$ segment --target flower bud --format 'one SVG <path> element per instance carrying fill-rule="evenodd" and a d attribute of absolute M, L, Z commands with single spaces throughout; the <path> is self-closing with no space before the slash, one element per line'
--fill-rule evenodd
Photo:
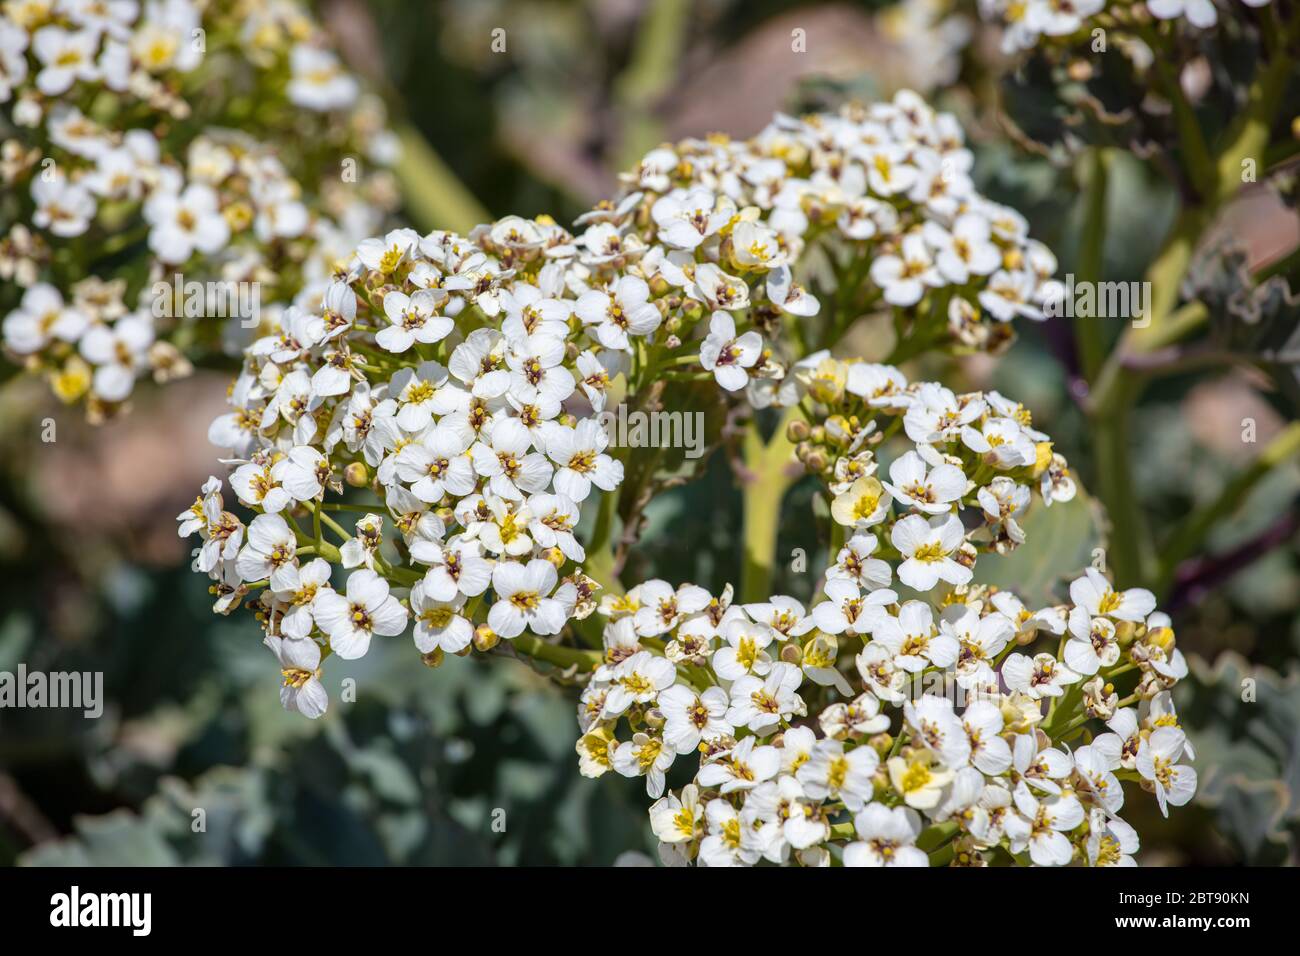
<path fill-rule="evenodd" d="M 432 651 L 422 654 L 421 659 L 425 666 L 432 668 L 438 668 L 443 662 L 445 656 L 442 648 L 434 648 Z"/>
<path fill-rule="evenodd" d="M 344 470 L 343 476 L 346 483 L 352 487 L 358 488 L 362 488 L 367 486 L 369 482 L 369 475 L 367 467 L 364 462 L 351 462 Z"/>
<path fill-rule="evenodd" d="M 792 419 L 787 426 L 787 439 L 793 443 L 799 443 L 805 441 L 809 436 L 811 431 L 807 423 L 801 419 Z"/>
<path fill-rule="evenodd" d="M 499 643 L 500 639 L 498 635 L 485 623 L 478 626 L 475 630 L 473 641 L 473 645 L 476 650 L 485 653 L 491 650 Z"/>
<path fill-rule="evenodd" d="M 794 642 L 785 644 L 781 649 L 780 654 L 780 660 L 788 664 L 799 665 L 802 658 L 802 651 Z"/>

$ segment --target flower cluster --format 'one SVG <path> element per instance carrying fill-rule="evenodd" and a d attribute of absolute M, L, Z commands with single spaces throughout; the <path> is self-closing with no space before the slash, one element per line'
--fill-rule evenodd
<path fill-rule="evenodd" d="M 0 103 L 3 107 L 0 178 L 15 201 L 0 218 L 0 275 L 13 280 L 14 301 L 5 300 L 1 342 L 9 359 L 49 378 L 56 393 L 67 402 L 86 397 L 94 418 L 120 407 L 142 374 L 165 380 L 188 371 L 187 354 L 222 345 L 222 324 L 192 321 L 213 316 L 255 326 L 262 308 L 324 282 L 337 260 L 378 227 L 395 194 L 386 174 L 363 174 L 358 163 L 391 163 L 395 140 L 384 128 L 383 111 L 341 67 L 318 28 L 295 0 L 254 0 L 222 5 L 183 0 L 38 1 L 5 4 L 0 15 Z M 235 286 L 257 289 L 233 303 Z M 295 160 L 291 169 L 281 160 L 290 142 Z"/>
<path fill-rule="evenodd" d="M 788 380 L 789 399 L 811 418 L 793 420 L 786 431 L 806 469 L 824 479 L 833 521 L 849 539 L 847 548 L 859 562 L 877 547 L 877 536 L 891 542 L 890 556 L 900 559 L 899 580 L 917 591 L 929 591 L 940 580 L 957 586 L 969 582 L 978 548 L 1007 554 L 1026 540 L 1021 525 L 1035 489 L 1046 506 L 1075 497 L 1076 489 L 1064 457 L 1054 451 L 1048 436 L 1034 428 L 1028 409 L 995 391 L 958 394 L 935 382 L 909 383 L 897 366 L 837 359 L 819 351 L 794 364 Z M 878 452 L 892 440 L 907 439 L 881 472 Z M 959 518 L 964 508 L 982 517 L 969 531 Z"/>
<path fill-rule="evenodd" d="M 1143 780 L 1163 804 L 1185 802 L 1195 785 L 1166 692 L 1186 669 L 1149 592 L 1118 592 L 1095 570 L 1072 584 L 1070 605 L 1029 611 L 1013 595 L 972 583 L 977 557 L 1005 553 L 1025 541 L 1023 518 L 1035 494 L 1046 507 L 1076 494 L 1067 465 L 1022 406 L 996 392 L 956 393 L 935 382 L 909 382 L 898 365 L 836 359 L 827 349 L 862 314 L 892 314 L 902 357 L 941 345 L 993 349 L 1007 342 L 1013 317 L 1039 318 L 1056 262 L 1015 213 L 976 195 L 957 125 L 907 92 L 888 103 L 775 122 L 746 144 L 715 138 L 655 149 L 625 178 L 626 192 L 564 228 L 549 218 L 508 217 L 461 235 L 400 229 L 362 243 L 322 290 L 302 293 L 249 348 L 211 440 L 232 452 L 230 486 L 250 521 L 228 509 L 223 483 L 214 476 L 179 520 L 181 536 L 199 535 L 194 567 L 211 578 L 219 613 L 250 605 L 283 674 L 283 705 L 315 718 L 328 708 L 322 660 L 364 656 L 373 637 L 410 633 L 426 664 L 477 651 L 531 656 L 583 681 L 578 752 L 583 773 L 644 776 L 650 796 L 661 797 L 678 756 L 701 755 L 696 782 L 654 805 L 651 822 L 674 859 L 706 862 L 926 863 L 934 853 L 976 863 L 1002 852 L 1037 863 L 1130 862 L 1137 838 L 1119 818 L 1122 779 Z M 833 547 L 812 607 L 786 595 L 751 604 L 654 579 L 622 593 L 608 565 L 591 562 L 576 530 L 584 503 L 601 499 L 601 520 L 625 476 L 654 468 L 611 442 L 604 417 L 617 403 L 662 404 L 701 381 L 713 381 L 743 416 L 782 406 L 794 459 L 821 481 Z M 1082 740 L 1092 719 L 1110 721 L 1112 733 Z M 817 269 L 830 270 L 827 291 L 808 291 Z M 1029 647 L 1041 636 L 1059 642 L 1056 655 Z M 944 693 L 908 685 L 937 679 Z"/>
<path fill-rule="evenodd" d="M 1002 48 L 1005 53 L 1034 48 L 1042 43 L 1069 42 L 1098 27 L 1108 27 L 1132 15 L 1134 8 L 1142 8 L 1157 21 L 1185 21 L 1193 28 L 1201 30 L 1215 26 L 1220 15 L 1213 0 L 1146 0 L 1138 5 L 1104 0 L 1081 0 L 1077 2 L 1061 2 L 1050 0 L 979 0 L 980 15 L 986 20 L 1002 25 Z M 1240 0 L 1246 7 L 1257 8 L 1268 5 L 1271 0 Z M 1226 6 L 1234 5 L 1238 0 L 1224 0 Z"/>
<path fill-rule="evenodd" d="M 1139 836 L 1121 817 L 1125 780 L 1155 794 L 1161 811 L 1188 803 L 1197 785 L 1192 750 L 1177 722 L 1168 689 L 1187 672 L 1168 622 L 1146 590 L 1117 591 L 1094 569 L 1070 585 L 1070 604 L 1029 610 L 1011 592 L 964 584 L 945 590 L 941 598 L 905 599 L 889 587 L 889 564 L 869 557 L 848 574 L 841 563 L 829 573 L 825 599 L 809 609 L 790 595 L 736 605 L 729 589 L 716 599 L 699 587 L 650 581 L 601 607 L 611 616 L 604 632 L 605 654 L 581 700 L 578 751 L 582 773 L 645 776 L 652 820 L 665 862 L 722 866 L 760 863 L 866 866 L 984 865 L 1011 860 L 1039 865 L 1133 865 Z M 666 776 L 679 758 L 698 765 L 691 783 L 663 796 Z M 1058 643 L 1058 654 L 1032 651 L 1039 636 Z M 1116 685 L 1121 679 L 1133 688 L 1121 699 Z"/>
<path fill-rule="evenodd" d="M 256 588 L 258 617 L 286 672 L 285 703 L 316 717 L 326 705 L 314 675 L 323 647 L 347 660 L 365 654 L 372 634 L 400 635 L 413 619 L 415 644 L 430 664 L 467 649 L 474 638 L 484 651 L 503 638 L 557 634 L 572 617 L 590 614 L 592 582 L 576 570 L 586 554 L 574 535 L 580 507 L 596 490 L 610 491 L 622 480 L 623 466 L 606 452 L 609 440 L 598 416 L 612 374 L 632 361 L 643 336 L 659 327 L 666 304 L 650 301 L 646 282 L 629 274 L 599 288 L 583 285 L 591 276 L 554 250 L 573 247 L 561 229 L 544 223 L 506 220 L 479 230 L 473 238 L 399 230 L 360 245 L 350 269 L 331 282 L 320 301 L 286 310 L 276 332 L 252 343 L 230 397 L 234 410 L 213 423 L 211 439 L 237 456 L 230 482 L 241 504 L 259 513 L 247 526 L 225 508 L 220 481 L 212 478 L 191 510 L 180 515 L 182 535 L 201 534 L 195 568 L 213 576 L 218 610 L 228 612 Z M 324 501 L 345 484 L 368 491 L 369 503 Z M 330 561 L 351 570 L 341 593 L 330 588 Z M 349 510 L 363 513 L 348 532 L 332 516 Z M 294 518 L 307 512 L 314 522 L 310 533 Z"/>
<path fill-rule="evenodd" d="M 728 390 L 748 385 L 750 402 L 759 407 L 777 403 L 789 361 L 802 355 L 809 339 L 835 341 L 853 319 L 870 312 L 892 313 L 915 348 L 952 344 L 993 351 L 1009 343 L 1014 318 L 1041 319 L 1057 260 L 1047 248 L 1028 237 L 1027 223 L 1019 213 L 979 195 L 970 176 L 973 160 L 955 117 L 935 111 L 913 92 L 903 90 L 891 101 L 796 118 L 780 115 L 753 139 L 739 142 L 718 136 L 653 149 L 624 180 L 623 195 L 590 215 L 577 243 L 590 261 L 638 261 L 645 276 L 688 291 L 712 310 L 746 310 L 753 328 L 772 335 L 773 354 L 758 355 L 751 344 L 736 340 L 725 321 L 713 331 L 702 361 Z M 804 286 L 818 271 L 835 298 L 829 310 Z"/>

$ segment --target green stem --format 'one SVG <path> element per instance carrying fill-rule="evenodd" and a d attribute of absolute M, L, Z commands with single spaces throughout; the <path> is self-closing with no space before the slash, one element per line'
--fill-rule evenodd
<path fill-rule="evenodd" d="M 601 652 L 576 649 L 547 643 L 533 634 L 524 633 L 509 642 L 516 652 L 563 668 L 575 666 L 581 671 L 587 672 L 595 669 L 602 660 Z"/>
<path fill-rule="evenodd" d="M 786 427 L 794 412 L 788 409 L 769 442 L 763 442 L 756 420 L 751 420 L 745 432 L 743 443 L 743 461 L 748 474 L 743 476 L 744 552 L 740 587 L 742 600 L 749 602 L 760 601 L 769 596 L 775 562 L 781 501 L 794 480 L 788 467 L 794 456 L 794 446 L 786 436 Z"/>
<path fill-rule="evenodd" d="M 467 233 L 477 224 L 490 221 L 490 214 L 469 191 L 418 130 L 410 125 L 401 125 L 396 129 L 402 152 L 395 168 L 409 212 L 424 231 L 437 228 Z"/>
<path fill-rule="evenodd" d="M 1095 147 L 1089 151 L 1085 176 L 1084 211 L 1078 270 L 1078 278 L 1081 282 L 1096 283 L 1101 281 L 1103 270 L 1104 239 L 1107 221 L 1107 196 L 1111 156 L 1105 148 Z M 1090 383 L 1094 380 L 1105 358 L 1105 345 L 1100 322 L 1089 318 L 1075 318 L 1074 329 L 1083 378 Z"/>

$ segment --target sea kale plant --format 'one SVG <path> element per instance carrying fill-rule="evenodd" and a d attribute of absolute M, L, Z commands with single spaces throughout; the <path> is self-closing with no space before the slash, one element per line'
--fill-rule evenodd
<path fill-rule="evenodd" d="M 379 228 L 396 195 L 383 167 L 394 159 L 395 137 L 386 130 L 383 103 L 366 95 L 327 45 L 324 34 L 297 0 L 108 0 L 14 0 L 0 4 L 0 262 L 3 355 L 15 366 L 45 377 L 64 402 L 84 401 L 93 420 L 119 412 L 143 375 L 162 382 L 188 373 L 194 360 L 242 345 L 250 330 L 295 296 L 318 298 L 338 259 L 348 257 L 358 241 Z"/>
<path fill-rule="evenodd" d="M 1068 464 L 1014 396 L 910 380 L 899 367 L 922 354 L 997 354 L 1062 297 L 1055 258 L 1015 211 L 978 194 L 959 123 L 906 91 L 889 101 L 796 118 L 780 115 L 748 142 L 719 136 L 652 149 L 622 180 L 622 192 L 565 228 L 548 217 L 508 217 L 461 235 L 400 229 L 360 243 L 318 299 L 291 305 L 249 348 L 211 440 L 230 452 L 228 485 L 213 476 L 179 519 L 181 536 L 197 536 L 193 567 L 210 578 L 217 612 L 256 618 L 287 709 L 318 719 L 330 708 L 331 658 L 360 659 L 375 640 L 413 640 L 412 658 L 436 668 L 468 655 L 524 658 L 577 692 L 576 758 L 584 775 L 641 777 L 665 863 L 826 865 L 1132 865 L 1140 837 L 1122 818 L 1128 800 L 1185 805 L 1197 785 L 1169 692 L 1188 669 L 1151 591 L 1082 568 L 1060 604 L 1028 606 L 1011 591 L 975 583 L 975 569 L 1023 546 L 1029 512 L 1062 505 L 1079 493 Z M 741 587 L 712 594 L 665 567 L 660 578 L 629 582 L 628 566 L 655 495 L 692 476 L 612 423 L 704 405 L 708 448 L 737 458 L 745 509 Z M 827 532 L 825 574 L 800 594 L 771 594 L 782 496 L 799 475 L 816 485 L 814 520 Z M 849 331 L 864 314 L 884 317 L 874 328 L 892 354 L 880 364 L 856 357 Z"/>

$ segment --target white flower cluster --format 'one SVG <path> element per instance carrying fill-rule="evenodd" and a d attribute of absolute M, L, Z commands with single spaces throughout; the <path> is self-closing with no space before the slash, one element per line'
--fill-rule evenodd
<path fill-rule="evenodd" d="M 56 393 L 69 402 L 88 393 L 97 414 L 127 399 L 138 376 L 152 372 L 160 381 L 187 371 L 186 359 L 164 336 L 180 317 L 203 317 L 215 304 L 178 302 L 154 289 L 175 270 L 191 280 L 264 285 L 268 302 L 327 276 L 335 261 L 379 225 L 384 187 L 375 179 L 349 186 L 296 178 L 315 166 L 304 153 L 325 150 L 326 168 L 339 168 L 347 152 L 389 162 L 393 145 L 376 103 L 361 101 L 358 83 L 344 72 L 299 3 L 284 0 L 256 0 L 228 9 L 187 0 L 113 0 L 28 0 L 4 4 L 0 17 L 0 104 L 6 105 L 5 129 L 17 135 L 0 146 L 0 179 L 22 199 L 16 219 L 0 223 L 0 273 L 26 291 L 3 318 L 1 343 L 12 360 L 49 374 Z M 259 110 L 321 111 L 306 144 L 294 142 L 295 169 L 288 169 L 279 157 L 283 145 L 222 127 L 260 128 L 256 116 L 243 116 L 238 86 L 250 80 L 231 73 L 251 66 Z M 289 76 L 283 92 L 272 93 L 281 73 Z M 129 258 L 139 251 L 148 258 L 142 267 Z M 229 88 L 226 102 L 211 92 Z"/>
<path fill-rule="evenodd" d="M 849 547 L 861 560 L 876 548 L 876 533 L 890 540 L 902 583 L 924 593 L 941 581 L 954 585 L 968 584 L 978 548 L 1007 553 L 1026 540 L 1021 525 L 1035 487 L 1046 505 L 1074 498 L 1076 489 L 1064 457 L 1054 452 L 1048 436 L 1034 428 L 1027 408 L 995 391 L 958 394 L 936 382 L 910 383 L 895 366 L 838 359 L 819 351 L 795 364 L 787 383 L 801 409 L 813 409 L 814 421 L 793 421 L 788 431 L 806 468 L 826 479 L 832 520 L 850 533 Z M 887 477 L 878 475 L 877 447 L 900 431 L 910 444 L 889 463 Z M 967 506 L 982 514 L 982 523 L 968 533 L 959 516 Z"/>
<path fill-rule="evenodd" d="M 182 535 L 201 534 L 195 568 L 214 577 L 219 611 L 230 611 L 252 587 L 263 587 L 257 608 L 271 643 L 286 664 L 286 704 L 316 717 L 326 706 L 315 672 L 323 645 L 346 660 L 365 654 L 371 634 L 401 634 L 413 618 L 416 647 L 435 662 L 443 652 L 463 653 L 475 635 L 475 611 L 491 593 L 480 643 L 524 635 L 555 635 L 575 614 L 589 614 L 591 582 L 576 571 L 560 582 L 556 570 L 580 564 L 586 555 L 573 534 L 581 505 L 597 489 L 611 491 L 622 479 L 623 466 L 606 453 L 609 439 L 594 409 L 603 407 L 611 373 L 628 364 L 643 336 L 659 327 L 666 304 L 651 301 L 645 281 L 626 274 L 605 288 L 591 287 L 572 258 L 552 255 L 571 244 L 558 226 L 505 219 L 468 239 L 439 231 L 424 237 L 405 229 L 362 243 L 348 272 L 331 283 L 321 301 L 288 308 L 276 333 L 252 343 L 230 398 L 235 410 L 214 422 L 211 440 L 237 454 L 231 484 L 242 505 L 260 512 L 247 527 L 224 508 L 220 481 L 212 478 L 191 510 L 180 515 Z M 342 492 L 342 480 L 378 495 L 372 506 L 326 503 L 327 492 Z M 328 558 L 351 570 L 343 595 L 331 590 Z M 351 532 L 342 530 L 329 511 L 365 511 Z M 381 550 L 387 522 L 399 531 L 391 561 Z M 306 507 L 315 529 L 308 534 L 292 515 Z"/>
<path fill-rule="evenodd" d="M 1002 50 L 1006 53 L 1033 48 L 1045 41 L 1074 39 L 1081 31 L 1090 30 L 1099 25 L 1108 26 L 1114 21 L 1108 19 L 1102 24 L 1101 17 L 1127 13 L 1135 4 L 1098 0 L 979 0 L 980 14 L 985 20 L 1002 24 Z M 1157 20 L 1184 20 L 1196 29 L 1208 29 L 1218 22 L 1219 12 L 1214 0 L 1147 0 L 1139 5 Z M 1268 5 L 1271 0 L 1239 0 L 1246 6 L 1256 8 Z M 1221 5 L 1232 6 L 1237 0 L 1222 0 Z"/>
<path fill-rule="evenodd" d="M 795 278 L 814 246 L 836 265 L 850 318 L 885 307 L 928 348 L 948 338 L 985 348 L 1006 339 L 980 331 L 1038 311 L 1055 260 L 1026 236 L 1022 218 L 975 195 L 957 127 L 908 93 L 888 104 L 774 123 L 749 144 L 713 139 L 654 149 L 627 178 L 629 193 L 582 216 L 573 234 L 547 218 L 508 217 L 462 236 L 400 229 L 364 242 L 323 291 L 305 291 L 251 347 L 211 440 L 232 451 L 230 485 L 251 522 L 229 511 L 216 477 L 179 518 L 181 536 L 200 535 L 194 567 L 212 578 L 218 612 L 251 605 L 283 675 L 283 705 L 315 718 L 328 708 L 321 661 L 365 655 L 373 637 L 412 633 L 425 662 L 505 646 L 573 672 L 593 671 L 581 697 L 582 772 L 642 775 L 657 798 L 678 755 L 703 754 L 696 783 L 656 804 L 651 820 L 675 859 L 709 862 L 921 863 L 937 854 L 977 863 L 1001 851 L 1036 863 L 1129 862 L 1137 839 L 1115 814 L 1123 799 L 1118 779 L 1141 779 L 1163 802 L 1184 803 L 1195 785 L 1165 692 L 1186 670 L 1167 623 L 1146 591 L 1117 592 L 1094 570 L 1073 583 L 1070 605 L 1030 612 L 1010 594 L 970 584 L 977 555 L 1009 551 L 1025 540 L 1021 520 L 1035 491 L 1048 505 L 1076 494 L 1067 466 L 1021 406 L 995 392 L 958 394 L 936 383 L 909 383 L 899 369 L 804 348 L 803 334 L 822 304 Z M 582 505 L 622 484 L 625 449 L 612 448 L 600 417 L 611 403 L 706 377 L 756 406 L 790 406 L 788 433 L 805 468 L 823 479 L 836 542 L 818 603 L 809 609 L 786 595 L 747 605 L 655 579 L 604 601 L 603 653 L 566 641 L 599 605 L 575 531 Z M 1093 718 L 1112 721 L 1112 732 L 1073 748 Z M 909 693 L 908 680 L 938 679 L 953 693 Z M 1040 633 L 1059 640 L 1058 655 L 1025 653 Z M 1111 681 L 1133 670 L 1136 687 L 1122 699 Z"/>
<path fill-rule="evenodd" d="M 1138 834 L 1118 816 L 1125 800 L 1122 779 L 1154 793 L 1162 811 L 1188 803 L 1196 788 L 1192 749 L 1178 725 L 1168 690 L 1187 670 L 1165 617 L 1145 590 L 1117 591 L 1094 569 L 1071 584 L 1069 605 L 1030 611 L 1010 592 L 961 585 L 937 600 L 904 600 L 890 588 L 888 563 L 842 555 L 826 586 L 827 598 L 808 611 L 793 597 L 779 595 L 759 603 L 732 605 L 730 588 L 717 599 L 696 586 L 650 581 L 617 600 L 606 599 L 605 658 L 582 697 L 578 751 L 582 773 L 645 776 L 650 797 L 660 797 L 676 759 L 700 759 L 693 783 L 659 798 L 649 811 L 665 862 L 722 866 L 760 863 L 867 866 L 983 865 L 1011 860 L 1039 865 L 1134 865 Z M 1019 653 L 1042 634 L 1063 644 L 1063 660 L 1050 653 Z M 1135 671 L 1133 691 L 1121 701 L 1112 681 Z"/>
<path fill-rule="evenodd" d="M 821 303 L 805 289 L 792 267 L 821 256 L 832 264 L 848 315 L 828 318 L 844 323 L 874 309 L 916 317 L 938 314 L 953 342 L 990 351 L 1008 343 L 1012 318 L 1041 319 L 1057 260 L 1047 248 L 1030 238 L 1024 216 L 979 195 L 970 177 L 973 157 L 953 116 L 936 112 L 915 93 L 903 90 L 890 102 L 845 107 L 838 114 L 780 115 L 753 139 L 739 142 L 717 136 L 653 149 L 624 179 L 623 197 L 584 218 L 589 227 L 575 240 L 587 262 L 636 261 L 648 280 L 660 278 L 717 311 L 747 310 L 754 329 L 773 332 L 785 314 L 794 322 L 819 314 Z M 756 407 L 782 402 L 783 357 L 796 354 L 788 335 L 773 340 L 777 355 L 760 355 L 755 341 L 738 338 L 725 317 L 713 328 L 701 361 L 729 391 L 746 386 Z"/>

